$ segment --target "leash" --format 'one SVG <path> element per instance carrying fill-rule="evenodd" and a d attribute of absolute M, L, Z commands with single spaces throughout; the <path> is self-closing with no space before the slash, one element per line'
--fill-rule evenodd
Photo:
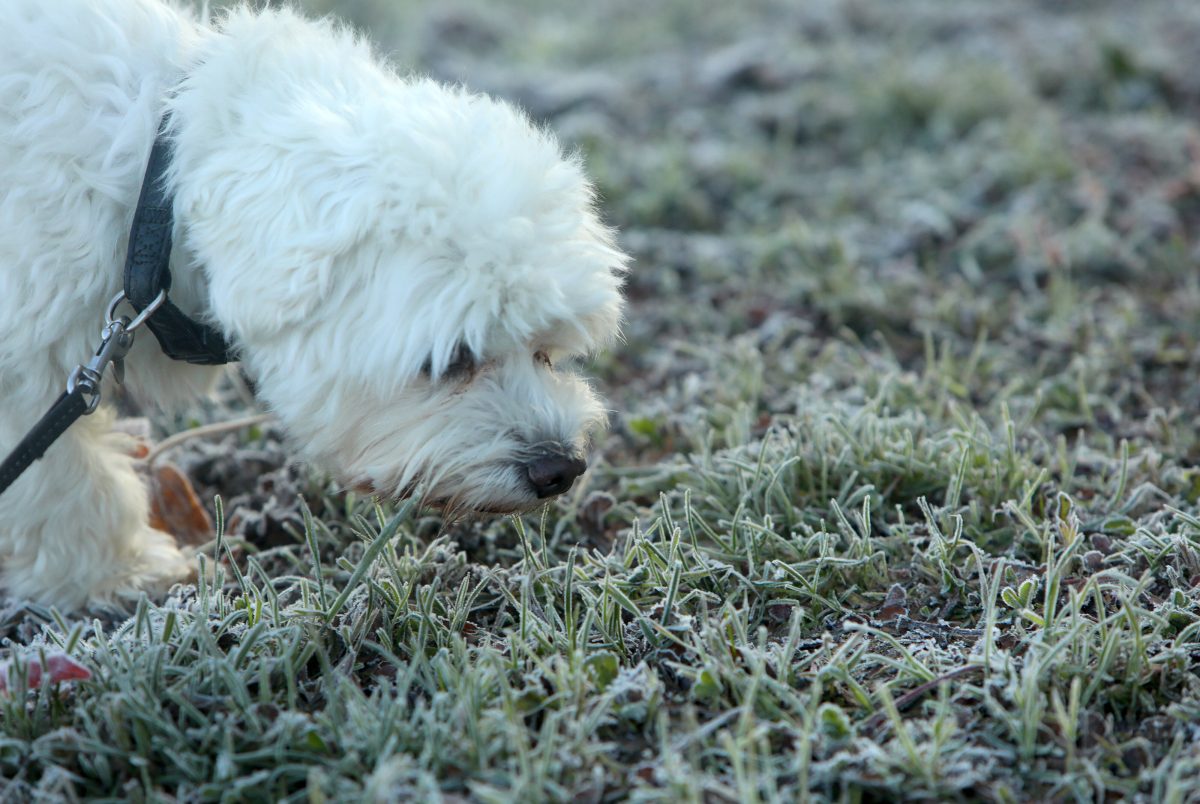
<path fill-rule="evenodd" d="M 112 365 L 114 380 L 123 383 L 125 357 L 133 346 L 135 331 L 144 324 L 155 336 L 163 352 L 171 358 L 201 365 L 218 365 L 238 360 L 237 355 L 217 329 L 189 317 L 167 298 L 171 283 L 169 261 L 172 245 L 173 201 L 164 181 L 171 157 L 171 143 L 166 134 L 168 118 L 164 116 L 152 147 L 132 223 L 124 273 L 124 289 L 108 303 L 100 345 L 87 365 L 78 365 L 67 378 L 66 389 L 0 465 L 0 495 L 80 417 L 93 413 L 100 402 L 102 381 L 106 370 Z M 121 303 L 128 302 L 135 312 L 134 318 L 116 315 Z"/>
<path fill-rule="evenodd" d="M 0 495 L 33 463 L 41 458 L 52 443 L 59 437 L 80 417 L 95 412 L 101 397 L 101 385 L 105 371 L 111 364 L 118 383 L 124 379 L 123 360 L 133 345 L 135 332 L 167 298 L 163 291 L 155 301 L 133 319 L 124 316 L 116 317 L 116 310 L 125 297 L 125 292 L 120 292 L 111 300 L 106 315 L 106 325 L 101 334 L 101 344 L 87 365 L 78 365 L 68 376 L 66 389 L 25 437 L 0 465 Z"/>

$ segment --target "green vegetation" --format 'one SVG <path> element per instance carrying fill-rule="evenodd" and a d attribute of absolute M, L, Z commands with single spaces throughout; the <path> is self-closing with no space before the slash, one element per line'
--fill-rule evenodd
<path fill-rule="evenodd" d="M 117 800 L 740 801 L 936 799 L 1192 801 L 1200 795 L 1200 270 L 1200 6 L 1185 3 L 783 2 L 462 3 L 449 8 L 377 0 L 311 3 L 352 17 L 408 68 L 514 98 L 583 152 L 626 247 L 635 257 L 625 344 L 590 365 L 616 412 L 585 479 L 564 499 L 526 518 L 444 524 L 435 515 L 334 494 L 319 477 L 280 467 L 268 429 L 226 449 L 257 457 L 243 487 L 212 479 L 199 444 L 179 460 L 204 492 L 222 491 L 231 513 L 228 531 L 205 548 L 210 582 L 140 606 L 131 619 L 69 620 L 35 609 L 6 610 L 0 635 L 64 648 L 94 669 L 93 680 L 0 698 L 0 790 L 11 799 L 97 796 Z M 309 506 L 278 490 L 270 526 L 252 532 L 234 505 L 262 471 L 292 478 Z"/>

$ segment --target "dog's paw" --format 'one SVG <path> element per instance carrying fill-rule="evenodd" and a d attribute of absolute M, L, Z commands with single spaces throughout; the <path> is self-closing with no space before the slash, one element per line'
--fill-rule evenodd
<path fill-rule="evenodd" d="M 144 592 L 153 598 L 163 596 L 172 585 L 197 580 L 198 564 L 194 554 L 190 551 L 180 549 L 171 535 L 146 526 L 132 541 L 129 553 L 125 558 L 120 569 L 120 580 L 116 585 L 100 594 L 96 602 L 107 603 L 134 601 Z"/>

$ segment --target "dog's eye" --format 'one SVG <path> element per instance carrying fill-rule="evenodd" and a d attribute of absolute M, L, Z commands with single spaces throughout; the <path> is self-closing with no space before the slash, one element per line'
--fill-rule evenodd
<path fill-rule="evenodd" d="M 465 344 L 460 343 L 456 347 L 449 361 L 440 375 L 440 379 L 461 380 L 472 376 L 478 368 L 477 358 Z M 432 355 L 425 360 L 420 369 L 420 373 L 424 378 L 429 379 L 433 376 L 432 366 L 433 364 Z"/>
<path fill-rule="evenodd" d="M 443 377 L 454 379 L 460 379 L 470 376 L 475 372 L 477 365 L 476 357 L 465 344 L 459 343 L 443 373 Z"/>
<path fill-rule="evenodd" d="M 547 368 L 553 368 L 550 358 L 546 352 L 539 350 L 534 353 L 534 359 L 543 365 Z"/>

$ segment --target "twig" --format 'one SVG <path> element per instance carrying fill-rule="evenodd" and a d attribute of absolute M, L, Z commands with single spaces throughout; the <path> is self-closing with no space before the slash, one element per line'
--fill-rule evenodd
<path fill-rule="evenodd" d="M 263 413 L 228 421 L 209 424 L 187 430 L 168 437 L 154 446 L 141 461 L 148 466 L 153 465 L 154 461 L 164 453 L 192 439 L 209 437 L 258 425 L 273 419 L 275 414 L 269 413 Z"/>
<path fill-rule="evenodd" d="M 957 668 L 920 685 L 895 699 L 896 711 L 903 711 L 911 706 L 932 690 L 944 683 L 969 674 L 982 673 L 984 668 L 978 665 L 970 665 Z M 880 712 L 868 719 L 864 725 L 864 730 L 869 734 L 873 734 L 888 720 L 885 713 Z"/>

